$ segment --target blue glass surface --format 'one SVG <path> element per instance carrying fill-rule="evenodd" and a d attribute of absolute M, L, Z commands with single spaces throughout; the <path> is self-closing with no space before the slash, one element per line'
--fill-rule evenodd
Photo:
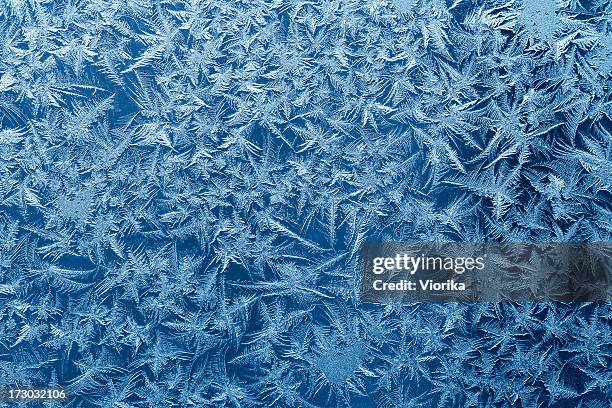
<path fill-rule="evenodd" d="M 612 396 L 612 314 L 610 303 L 474 303 L 371 304 L 360 302 L 358 256 L 363 241 L 549 242 L 610 242 L 612 230 L 612 54 L 611 1 L 271 0 L 68 0 L 0 0 L 0 386 L 59 386 L 70 390 L 69 407 L 609 407 Z"/>

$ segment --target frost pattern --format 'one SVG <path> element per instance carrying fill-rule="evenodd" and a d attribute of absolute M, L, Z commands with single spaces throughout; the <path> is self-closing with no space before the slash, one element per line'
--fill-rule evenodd
<path fill-rule="evenodd" d="M 367 304 L 359 302 L 357 258 L 364 241 L 610 241 L 612 230 L 612 106 L 610 88 L 611 2 L 384 0 L 229 0 L 4 0 L 0 10 L 0 385 L 59 385 L 71 390 L 71 407 L 550 407 L 606 407 L 612 399 L 612 310 L 609 304 Z"/>

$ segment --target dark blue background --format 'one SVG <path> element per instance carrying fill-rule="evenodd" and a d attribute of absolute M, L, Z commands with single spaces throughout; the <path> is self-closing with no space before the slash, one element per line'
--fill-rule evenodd
<path fill-rule="evenodd" d="M 56 1 L 2 0 L 0 8 L 0 386 L 65 386 L 71 393 L 69 407 L 139 407 L 607 407 L 612 399 L 611 304 L 513 303 L 366 304 L 359 300 L 357 259 L 364 241 L 551 242 L 610 242 L 612 151 L 610 89 L 610 2 L 498 1 L 205 1 L 88 0 Z"/>

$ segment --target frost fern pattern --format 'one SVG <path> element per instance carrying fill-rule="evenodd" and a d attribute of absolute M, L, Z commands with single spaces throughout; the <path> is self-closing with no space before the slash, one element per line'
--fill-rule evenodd
<path fill-rule="evenodd" d="M 72 407 L 607 407 L 612 397 L 612 310 L 609 303 L 368 304 L 360 301 L 357 258 L 365 241 L 552 242 L 609 242 L 612 236 L 612 5 L 611 1 L 269 0 L 0 0 L 0 386 L 55 386 L 68 388 Z"/>

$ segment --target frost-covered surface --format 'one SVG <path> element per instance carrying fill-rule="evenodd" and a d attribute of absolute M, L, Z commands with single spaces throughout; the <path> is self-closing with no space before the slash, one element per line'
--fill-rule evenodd
<path fill-rule="evenodd" d="M 56 385 L 69 387 L 72 407 L 349 407 L 609 407 L 612 396 L 612 309 L 610 304 L 363 304 L 357 290 L 359 248 L 365 240 L 512 241 L 610 241 L 612 229 L 612 110 L 609 74 L 612 70 L 612 4 L 608 1 L 426 1 L 414 0 L 288 1 L 0 0 L 0 385 Z"/>

